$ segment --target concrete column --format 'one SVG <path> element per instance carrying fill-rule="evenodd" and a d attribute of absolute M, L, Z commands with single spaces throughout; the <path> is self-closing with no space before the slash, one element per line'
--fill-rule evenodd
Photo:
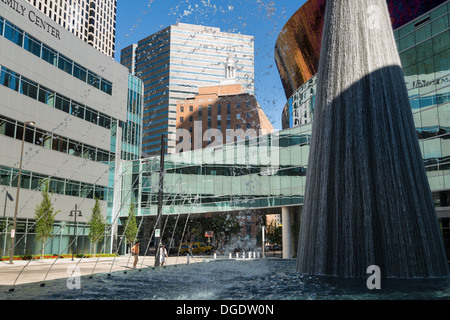
<path fill-rule="evenodd" d="M 291 219 L 291 209 L 288 207 L 282 207 L 282 233 L 283 249 L 282 251 L 283 259 L 288 259 L 292 258 L 292 237 L 291 226 L 292 228 Z"/>

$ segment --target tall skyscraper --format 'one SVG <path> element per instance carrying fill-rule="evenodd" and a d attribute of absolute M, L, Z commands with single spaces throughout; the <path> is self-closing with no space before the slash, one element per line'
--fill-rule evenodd
<path fill-rule="evenodd" d="M 144 102 L 142 151 L 144 156 L 159 154 L 160 148 L 161 134 L 168 135 L 167 153 L 174 153 L 177 141 L 176 134 L 177 108 L 177 101 L 184 100 L 189 96 L 198 94 L 198 87 L 217 85 L 227 78 L 228 66 L 233 65 L 233 76 L 243 87 L 247 93 L 254 95 L 254 37 L 252 36 L 223 32 L 218 28 L 178 23 L 140 40 L 137 45 L 131 45 L 123 49 L 121 53 L 121 63 L 126 66 L 144 81 Z"/>
<path fill-rule="evenodd" d="M 116 12 L 117 0 L 27 0 L 30 4 L 34 5 L 37 9 L 63 27 L 107 56 L 114 57 L 115 45 Z"/>

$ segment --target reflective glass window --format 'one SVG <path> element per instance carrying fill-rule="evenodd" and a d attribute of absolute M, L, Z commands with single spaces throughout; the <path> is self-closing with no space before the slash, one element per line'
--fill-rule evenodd
<path fill-rule="evenodd" d="M 432 22 L 431 26 L 432 32 L 432 36 L 434 36 L 445 30 L 449 28 L 449 24 L 448 19 L 449 15 L 446 15 Z"/>
<path fill-rule="evenodd" d="M 44 44 L 43 43 L 42 48 L 41 58 L 51 64 L 55 66 L 57 65 L 57 52 L 50 48 Z"/>
<path fill-rule="evenodd" d="M 415 44 L 415 37 L 414 33 L 410 33 L 412 34 L 409 34 L 399 40 L 399 50 L 402 51 L 403 51 L 414 46 Z"/>
<path fill-rule="evenodd" d="M 46 88 L 42 86 L 40 86 L 39 89 L 39 94 L 38 99 L 39 101 L 44 103 L 53 107 L 53 105 L 54 107 L 55 93 Z"/>
<path fill-rule="evenodd" d="M 433 48 L 432 41 L 431 39 L 424 42 L 423 42 L 415 47 L 416 49 L 416 61 L 417 63 L 420 62 L 425 59 L 433 56 Z"/>
<path fill-rule="evenodd" d="M 450 73 L 449 71 L 450 69 L 450 49 L 447 50 L 437 54 L 434 56 L 434 60 L 436 76 L 438 79 Z"/>
<path fill-rule="evenodd" d="M 6 119 L 1 119 L 0 122 L 0 134 L 10 137 L 14 138 L 15 136 L 15 121 L 10 120 Z"/>
<path fill-rule="evenodd" d="M 88 83 L 94 87 L 98 89 L 100 88 L 100 77 L 95 74 L 91 72 L 88 72 Z"/>
<path fill-rule="evenodd" d="M 23 43 L 23 32 L 22 30 L 6 21 L 5 23 L 4 30 L 4 37 L 16 44 L 22 47 Z"/>
<path fill-rule="evenodd" d="M 81 66 L 76 63 L 74 63 L 73 70 L 73 75 L 80 80 L 84 82 L 87 82 L 87 69 Z"/>
<path fill-rule="evenodd" d="M 34 144 L 41 146 L 44 146 L 44 139 L 46 135 L 45 131 L 44 131 L 40 129 L 36 129 L 35 139 Z"/>
<path fill-rule="evenodd" d="M 85 113 L 85 120 L 95 124 L 97 124 L 98 120 L 98 111 L 96 111 L 87 107 L 86 106 Z"/>
<path fill-rule="evenodd" d="M 49 192 L 52 193 L 60 194 L 64 194 L 65 192 L 64 188 L 65 184 L 64 180 L 60 179 L 56 179 L 54 178 L 50 180 L 49 189 L 50 189 Z"/>
<path fill-rule="evenodd" d="M 415 33 L 416 43 L 419 43 L 428 39 L 431 37 L 431 24 L 428 24 L 416 30 Z"/>
<path fill-rule="evenodd" d="M 85 107 L 77 103 L 72 101 L 71 106 L 70 113 L 75 116 L 80 117 L 78 118 L 84 119 Z"/>
<path fill-rule="evenodd" d="M 416 63 L 416 50 L 414 47 L 405 51 L 400 54 L 402 65 L 403 68 L 406 68 Z"/>
<path fill-rule="evenodd" d="M 11 176 L 10 171 L 9 169 L 4 168 L 0 167 L 0 185 L 10 185 Z"/>
<path fill-rule="evenodd" d="M 419 88 L 419 94 L 422 95 L 425 93 L 429 92 L 436 89 L 435 82 L 434 64 L 434 60 L 433 57 L 431 57 L 426 59 L 420 63 L 417 64 L 418 72 L 418 77 L 422 84 Z"/>
<path fill-rule="evenodd" d="M 79 196 L 80 184 L 79 182 L 66 181 L 65 191 L 65 195 L 72 196 Z"/>
<path fill-rule="evenodd" d="M 0 84 L 16 91 L 18 91 L 19 87 L 19 76 L 16 76 L 16 74 L 10 70 L 7 69 L 3 67 L 1 68 L 0 79 Z"/>
<path fill-rule="evenodd" d="M 101 82 L 101 90 L 106 93 L 110 95 L 112 94 L 112 83 L 104 79 L 102 79 Z"/>
<path fill-rule="evenodd" d="M 64 56 L 60 54 L 59 53 L 58 64 L 58 68 L 68 73 L 68 74 L 72 74 L 73 70 L 73 61 Z"/>
<path fill-rule="evenodd" d="M 68 113 L 70 112 L 70 100 L 66 99 L 68 98 L 63 97 L 58 94 L 56 94 L 55 107 L 57 109 L 65 112 Z"/>
<path fill-rule="evenodd" d="M 447 50 L 450 42 L 450 31 L 446 31 L 434 37 L 433 38 L 433 46 L 434 54 L 440 53 L 441 52 Z"/>
<path fill-rule="evenodd" d="M 31 190 L 39 190 L 41 187 L 42 182 L 45 180 L 45 177 L 38 174 L 33 173 L 31 181 L 31 185 L 30 186 Z"/>
<path fill-rule="evenodd" d="M 20 91 L 23 94 L 31 98 L 36 99 L 37 99 L 38 93 L 38 85 L 34 82 L 30 80 L 22 78 L 21 82 Z"/>
<path fill-rule="evenodd" d="M 28 34 L 25 34 L 24 41 L 24 49 L 25 49 L 38 57 L 42 56 L 41 55 L 41 51 L 42 43 L 38 40 Z"/>

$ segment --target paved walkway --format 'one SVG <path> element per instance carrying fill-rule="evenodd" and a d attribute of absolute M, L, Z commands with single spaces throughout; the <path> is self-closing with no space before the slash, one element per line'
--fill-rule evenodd
<path fill-rule="evenodd" d="M 130 255 L 127 256 L 98 258 L 74 258 L 73 262 L 71 258 L 38 260 L 30 261 L 15 261 L 10 265 L 8 260 L 0 262 L 0 286 L 10 286 L 24 284 L 28 283 L 43 282 L 56 279 L 69 278 L 73 273 L 73 268 L 77 266 L 80 276 L 88 276 L 93 274 L 106 273 L 129 270 L 131 269 L 134 261 Z M 148 268 L 154 266 L 154 257 L 146 256 L 140 256 L 137 267 L 140 268 Z M 185 256 L 171 257 L 167 258 L 167 265 L 184 264 L 188 263 L 188 258 Z M 189 263 L 196 263 L 205 261 L 205 259 L 212 259 L 212 256 L 195 256 L 189 258 Z"/>

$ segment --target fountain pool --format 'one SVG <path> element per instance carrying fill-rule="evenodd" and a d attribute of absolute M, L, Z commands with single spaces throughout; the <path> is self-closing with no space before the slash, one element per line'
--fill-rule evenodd
<path fill-rule="evenodd" d="M 50 281 L 42 288 L 39 283 L 16 286 L 14 292 L 8 292 L 8 287 L 0 287 L 0 300 L 196 300 L 419 300 L 450 300 L 450 278 L 413 280 L 381 279 L 381 289 L 368 289 L 366 283 L 367 279 L 352 279 L 303 275 L 296 272 L 296 260 L 268 259 L 257 259 L 253 260 L 213 260 L 208 262 L 165 267 L 154 269 L 133 270 L 126 273 L 122 272 L 95 275 L 92 279 L 80 277 L 80 289 L 68 289 L 66 279 Z"/>

